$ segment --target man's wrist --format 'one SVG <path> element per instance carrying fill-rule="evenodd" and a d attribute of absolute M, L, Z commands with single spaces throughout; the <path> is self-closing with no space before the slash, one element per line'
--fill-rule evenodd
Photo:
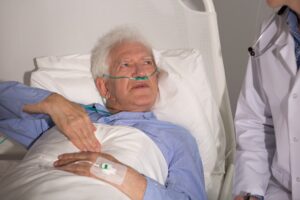
<path fill-rule="evenodd" d="M 51 116 L 52 116 L 52 111 L 56 109 L 53 109 L 53 104 L 54 106 L 57 104 L 52 103 L 57 101 L 56 99 L 60 98 L 60 95 L 56 93 L 54 93 L 50 94 L 50 95 L 38 104 L 39 108 L 42 113 L 47 114 Z"/>
<path fill-rule="evenodd" d="M 124 182 L 123 183 L 119 188 L 122 191 L 126 194 L 132 199 L 143 199 L 145 191 L 146 191 L 147 183 L 145 176 L 139 173 L 135 170 L 128 166 Z"/>

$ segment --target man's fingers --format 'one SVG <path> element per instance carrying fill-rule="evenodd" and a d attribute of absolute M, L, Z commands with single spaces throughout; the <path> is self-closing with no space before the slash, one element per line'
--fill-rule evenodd
<path fill-rule="evenodd" d="M 82 151 L 94 151 L 94 150 L 91 140 L 88 136 L 85 129 L 81 123 L 77 123 L 77 124 L 64 127 L 66 129 L 63 131 L 72 143 L 78 148 Z M 93 134 L 92 134 L 93 136 L 95 135 Z"/>
<path fill-rule="evenodd" d="M 81 138 L 87 142 L 89 146 L 87 147 L 89 151 L 98 152 L 100 151 L 100 146 L 101 146 L 97 138 L 96 137 L 95 133 L 89 133 L 84 130 L 82 130 L 83 132 L 83 136 L 82 134 L 83 138 Z"/>
<path fill-rule="evenodd" d="M 65 165 L 58 168 L 58 169 L 73 173 L 83 176 L 90 176 L 90 164 L 86 163 L 71 163 L 66 165 Z"/>
<path fill-rule="evenodd" d="M 61 167 L 67 165 L 74 164 L 78 164 L 90 166 L 94 163 L 92 161 L 83 159 L 81 160 L 76 159 L 72 158 L 70 159 L 59 159 L 52 164 L 56 167 Z"/>
<path fill-rule="evenodd" d="M 69 125 L 71 124 L 66 121 L 69 121 L 65 119 L 63 122 L 63 120 L 59 121 L 57 121 L 61 123 L 56 123 L 57 126 L 60 131 L 80 150 L 83 151 L 87 151 L 87 149 L 86 147 L 80 139 L 79 134 L 75 133 L 77 132 L 76 126 L 75 128 L 74 125 Z"/>
<path fill-rule="evenodd" d="M 69 153 L 63 154 L 58 156 L 58 160 L 54 162 L 54 166 L 56 167 L 60 167 L 66 165 L 80 163 L 87 163 L 91 165 L 93 163 L 94 163 L 98 155 L 98 153 L 88 152 L 78 152 L 74 153 Z"/>
<path fill-rule="evenodd" d="M 89 117 L 85 116 L 84 118 L 84 122 L 87 126 L 86 128 L 80 129 L 83 131 L 83 135 L 88 141 L 90 149 L 88 150 L 93 151 L 99 152 L 100 150 L 100 146 L 101 146 L 98 140 L 95 135 L 96 128 L 92 122 L 91 122 Z M 83 127 L 85 126 L 80 126 Z"/>
<path fill-rule="evenodd" d="M 101 147 L 101 145 L 97 138 L 96 137 L 95 133 L 96 134 L 95 130 L 96 132 L 96 128 L 93 123 L 89 123 L 89 127 L 88 128 L 90 137 L 94 151 L 99 152 Z"/>
<path fill-rule="evenodd" d="M 76 133 L 74 134 L 68 134 L 71 136 L 67 136 L 70 141 L 80 150 L 83 151 L 87 151 L 87 149 L 85 145 L 79 138 L 79 135 L 78 137 Z"/>
<path fill-rule="evenodd" d="M 90 139 L 84 134 L 86 133 L 82 130 L 78 130 L 77 129 L 76 134 L 78 138 L 77 138 L 84 146 L 84 150 L 82 151 L 93 151 L 92 144 L 91 146 Z"/>
<path fill-rule="evenodd" d="M 79 140 L 81 142 L 76 142 L 82 144 L 80 150 L 85 151 L 99 152 L 100 150 L 100 146 L 101 146 L 94 133 L 95 127 L 90 120 L 88 116 L 84 115 L 82 116 L 76 120 L 75 119 L 70 123 L 71 125 L 67 127 L 70 129 L 70 126 L 72 130 L 64 131 L 68 133 L 68 135 L 72 135 L 74 136 L 71 141 L 75 140 Z"/>
<path fill-rule="evenodd" d="M 73 163 L 77 161 L 76 159 L 60 159 L 58 160 L 53 163 L 55 167 L 59 167 L 69 164 Z"/>
<path fill-rule="evenodd" d="M 77 152 L 73 153 L 68 153 L 62 154 L 58 156 L 58 159 L 66 159 L 83 160 L 88 160 L 94 162 L 99 154 L 100 153 L 86 152 Z"/>
<path fill-rule="evenodd" d="M 85 127 L 79 126 L 78 126 L 77 130 L 73 130 L 76 131 L 76 134 L 78 138 L 77 139 L 81 141 L 84 145 L 85 149 L 88 151 L 94 151 L 93 143 L 91 137 L 95 134 L 90 134 Z"/>
<path fill-rule="evenodd" d="M 73 173 L 84 176 L 95 177 L 90 173 L 90 169 L 93 164 L 99 156 L 100 156 L 109 160 L 122 164 L 112 156 L 108 154 L 103 153 L 89 152 L 76 152 L 74 153 L 66 153 L 58 156 L 58 160 L 54 162 L 54 166 L 58 169 Z"/>
<path fill-rule="evenodd" d="M 79 150 L 84 151 L 99 152 L 100 150 L 100 144 L 99 146 L 94 144 L 94 143 L 96 140 L 98 144 L 99 143 L 97 139 L 94 134 L 90 135 L 86 135 L 89 134 L 84 132 L 86 131 L 82 130 L 77 130 L 79 129 L 71 131 L 73 133 L 68 135 L 71 135 L 68 137 L 69 139 Z"/>
<path fill-rule="evenodd" d="M 43 104 L 45 108 L 45 113 L 49 114 L 54 122 L 64 135 L 69 138 L 74 145 L 78 148 L 83 151 L 100 151 L 100 144 L 96 138 L 94 133 L 96 129 L 84 108 L 77 104 L 70 101 L 66 99 L 63 96 L 56 94 L 50 96 Z"/>

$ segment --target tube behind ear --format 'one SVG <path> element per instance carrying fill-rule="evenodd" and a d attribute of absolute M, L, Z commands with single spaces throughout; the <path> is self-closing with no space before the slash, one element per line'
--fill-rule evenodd
<path fill-rule="evenodd" d="M 105 97 L 101 96 L 101 100 L 102 100 L 104 106 L 106 106 L 107 101 Z"/>

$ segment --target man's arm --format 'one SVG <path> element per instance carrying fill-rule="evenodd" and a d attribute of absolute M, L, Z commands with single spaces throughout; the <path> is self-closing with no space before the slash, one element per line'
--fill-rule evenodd
<path fill-rule="evenodd" d="M 132 168 L 121 163 L 116 159 L 112 156 L 108 154 L 97 152 L 77 152 L 75 153 L 69 153 L 63 154 L 59 156 L 57 161 L 54 162 L 54 166 L 59 169 L 80 175 L 85 176 L 92 177 L 107 182 L 117 188 L 128 196 L 133 200 L 142 200 L 146 186 L 146 181 L 145 177 Z M 107 174 L 101 170 L 109 170 L 108 168 L 103 168 L 102 166 L 103 164 L 110 166 L 111 171 L 111 167 L 115 171 Z M 98 171 L 93 173 L 91 169 L 95 164 L 99 164 L 94 171 Z M 100 158 L 105 163 L 96 163 L 96 160 Z M 117 179 L 122 180 L 121 182 L 117 181 L 113 181 Z M 122 173 L 118 172 L 119 169 L 120 170 L 126 173 Z M 119 175 L 122 174 L 122 177 Z"/>
<path fill-rule="evenodd" d="M 36 88 L 32 88 L 16 82 L 4 82 L 0 84 L 0 116 L 2 131 L 15 139 L 19 142 L 29 145 L 44 131 L 53 125 L 48 117 L 49 115 L 59 129 L 71 140 L 71 142 L 81 150 L 86 151 L 100 151 L 100 145 L 94 134 L 95 129 L 84 109 L 79 105 L 69 101 L 60 95 L 44 90 Z M 31 141 L 24 142 L 22 137 L 14 137 L 12 136 L 20 133 L 31 139 Z M 18 130 L 25 128 L 24 132 Z M 29 120 L 35 120 L 34 124 Z M 22 124 L 27 125 L 24 127 L 19 125 Z M 42 129 L 40 124 L 44 124 Z"/>
<path fill-rule="evenodd" d="M 172 159 L 168 167 L 168 176 L 166 181 L 164 185 L 159 184 L 158 182 L 146 176 L 147 181 L 147 185 L 144 197 L 144 200 L 149 200 L 153 199 L 162 200 L 172 200 L 176 199 L 181 200 L 207 200 L 207 195 L 205 189 L 204 179 L 203 168 L 197 144 L 193 137 L 184 137 L 184 139 L 176 144 L 174 144 L 174 148 L 170 151 L 173 153 Z"/>
<path fill-rule="evenodd" d="M 30 104 L 24 105 L 23 110 L 28 113 L 44 113 L 49 115 L 55 124 L 62 133 L 78 148 L 83 151 L 100 151 L 100 144 L 95 136 L 94 131 L 96 130 L 89 117 L 85 111 L 80 105 L 69 101 L 60 95 L 55 93 L 50 95 L 44 100 L 40 102 L 34 104 Z"/>
<path fill-rule="evenodd" d="M 238 195 L 242 193 L 251 193 L 251 194 L 264 196 L 270 177 L 270 163 L 274 154 L 275 142 L 273 122 L 267 98 L 260 81 L 257 67 L 249 61 L 245 81 L 238 101 L 235 119 L 236 134 L 237 148 L 235 162 L 234 191 L 234 195 Z"/>
<path fill-rule="evenodd" d="M 0 131 L 9 137 L 27 147 L 28 147 L 38 138 L 41 133 L 45 131 L 53 125 L 52 121 L 47 115 L 41 114 L 32 115 L 22 111 L 24 104 L 33 104 L 43 100 L 48 97 L 51 93 L 45 90 L 31 88 L 17 82 L 10 81 L 12 82 L 1 82 L 0 85 Z"/>
<path fill-rule="evenodd" d="M 35 116 L 29 114 L 25 112 L 23 112 L 23 108 L 25 104 L 35 104 L 42 101 L 48 97 L 51 93 L 51 92 L 44 90 L 36 88 L 33 88 L 29 87 L 17 82 L 9 81 L 11 82 L 1 82 L 0 85 L 0 120 L 16 118 L 23 118 L 32 119 L 37 118 L 36 114 Z M 40 117 L 44 117 L 43 115 Z"/>
<path fill-rule="evenodd" d="M 178 144 L 175 150 L 177 152 L 171 152 L 175 155 L 169 166 L 169 173 L 165 185 L 163 185 L 152 179 L 141 174 L 132 168 L 124 165 L 111 156 L 107 154 L 88 152 L 71 153 L 60 155 L 54 165 L 56 167 L 62 170 L 68 171 L 79 175 L 88 176 L 100 179 L 109 183 L 117 188 L 132 199 L 137 200 L 145 199 L 144 200 L 190 200 L 206 200 L 207 198 L 205 190 L 203 173 L 201 160 L 198 152 L 198 148 L 194 140 L 181 142 L 189 145 Z M 116 184 L 107 180 L 97 177 L 91 173 L 91 166 L 96 160 L 98 156 L 103 157 L 111 161 L 119 164 L 127 168 L 127 172 L 121 185 Z"/>

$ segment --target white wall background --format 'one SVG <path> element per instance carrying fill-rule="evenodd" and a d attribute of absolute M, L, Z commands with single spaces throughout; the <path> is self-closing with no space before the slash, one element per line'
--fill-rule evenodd
<path fill-rule="evenodd" d="M 248 54 L 247 49 L 253 42 L 256 37 L 259 30 L 261 22 L 269 17 L 274 11 L 267 6 L 264 0 L 213 0 L 214 2 L 217 14 L 222 50 L 224 64 L 231 105 L 233 115 L 236 107 L 236 103 L 244 78 L 248 60 Z"/>

